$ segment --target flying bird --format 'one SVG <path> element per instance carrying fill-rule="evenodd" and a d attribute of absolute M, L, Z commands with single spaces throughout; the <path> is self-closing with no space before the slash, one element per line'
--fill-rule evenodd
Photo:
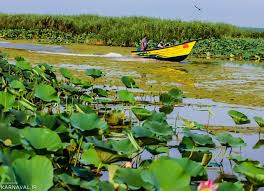
<path fill-rule="evenodd" d="M 203 10 L 196 5 L 193 6 L 199 11 Z"/>

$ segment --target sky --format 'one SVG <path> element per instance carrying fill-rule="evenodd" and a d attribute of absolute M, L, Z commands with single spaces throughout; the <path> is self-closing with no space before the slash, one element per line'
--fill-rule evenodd
<path fill-rule="evenodd" d="M 251 27 L 264 28 L 264 0 L 0 0 L 0 13 L 26 13 L 49 14 L 62 14 L 66 15 L 87 14 L 93 14 L 109 16 L 147 16 L 174 19 L 178 19 L 186 21 L 194 20 L 198 20 L 214 22 L 223 22 L 245 27 Z M 194 6 L 195 5 L 202 9 L 201 11 L 197 10 Z"/>

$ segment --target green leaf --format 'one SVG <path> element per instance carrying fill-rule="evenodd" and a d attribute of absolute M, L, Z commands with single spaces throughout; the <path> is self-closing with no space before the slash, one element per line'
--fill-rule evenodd
<path fill-rule="evenodd" d="M 264 168 L 262 167 L 255 166 L 253 163 L 249 162 L 244 162 L 240 164 L 239 164 L 234 167 L 234 171 L 241 174 L 245 175 L 249 181 L 255 185 L 262 186 L 264 186 Z"/>
<path fill-rule="evenodd" d="M 138 119 L 138 120 L 143 121 L 150 117 L 152 114 L 152 112 L 144 108 L 140 108 L 136 107 L 131 109 L 132 111 Z"/>
<path fill-rule="evenodd" d="M 50 102 L 54 101 L 56 102 L 60 102 L 60 100 L 57 94 L 57 92 L 52 86 L 44 84 L 41 84 L 37 86 L 35 90 L 35 94 L 34 92 L 35 97 L 37 97 L 43 100 L 43 101 Z"/>
<path fill-rule="evenodd" d="M 92 148 L 90 148 L 86 150 L 84 150 L 83 154 L 82 154 L 80 162 L 85 165 L 93 165 L 97 167 L 101 165 L 99 164 L 102 163 L 100 159 L 97 154 L 96 150 L 95 149 L 91 147 Z"/>
<path fill-rule="evenodd" d="M 131 76 L 123 76 L 121 79 L 121 80 L 126 87 L 129 88 L 138 88 L 138 86 L 137 86 L 135 81 L 134 80 Z"/>
<path fill-rule="evenodd" d="M 6 126 L 4 127 L 0 127 L 0 141 L 6 145 L 7 146 L 16 146 L 21 144 L 21 139 L 19 134 L 20 132 L 20 130 L 14 127 L 10 127 Z"/>
<path fill-rule="evenodd" d="M 119 90 L 117 93 L 118 98 L 122 101 L 124 102 L 128 102 L 134 104 L 135 102 L 136 101 L 134 96 L 133 93 L 129 92 L 126 90 Z"/>
<path fill-rule="evenodd" d="M 185 137 L 187 137 L 191 138 L 192 141 L 196 144 L 200 146 L 202 146 L 215 147 L 215 145 L 212 139 L 209 135 L 205 135 L 201 134 L 193 133 L 188 129 L 184 128 L 186 129 L 183 129 Z"/>
<path fill-rule="evenodd" d="M 22 70 L 31 70 L 31 66 L 29 62 L 25 61 L 17 61 L 16 64 L 16 66 Z"/>
<path fill-rule="evenodd" d="M 174 191 L 174 190 L 189 191 L 191 190 L 189 185 L 190 183 L 190 176 L 182 166 L 182 165 L 177 162 L 176 160 L 165 157 L 162 157 L 157 160 L 151 163 L 149 169 L 149 170 L 153 175 L 159 186 L 159 190 Z"/>
<path fill-rule="evenodd" d="M 160 101 L 164 104 L 168 106 L 173 105 L 177 103 L 181 103 L 183 98 L 183 93 L 180 89 L 176 88 L 171 89 L 168 93 L 164 93 L 160 95 Z"/>
<path fill-rule="evenodd" d="M 4 111 L 9 111 L 7 110 L 11 109 L 15 102 L 15 98 L 16 98 L 15 96 L 6 92 L 0 92 L 0 105 L 4 106 Z"/>
<path fill-rule="evenodd" d="M 244 191 L 245 189 L 243 188 L 243 184 L 242 184 L 239 182 L 234 183 L 230 182 L 223 182 L 223 184 L 222 182 L 217 190 L 218 191 Z"/>
<path fill-rule="evenodd" d="M 88 113 L 90 114 L 82 113 L 73 113 L 70 118 L 71 124 L 73 127 L 79 129 L 83 131 L 88 131 L 96 129 L 106 131 L 108 128 L 107 123 L 99 118 L 95 113 Z"/>
<path fill-rule="evenodd" d="M 147 146 L 145 149 L 151 153 L 151 154 L 156 155 L 163 153 L 169 153 L 169 148 L 167 147 L 165 147 L 157 145 L 150 145 L 152 146 Z"/>
<path fill-rule="evenodd" d="M 18 89 L 25 90 L 25 86 L 24 85 L 21 81 L 15 80 L 14 80 L 10 83 L 10 87 L 14 89 Z"/>
<path fill-rule="evenodd" d="M 228 113 L 229 115 L 234 121 L 237 125 L 246 124 L 250 123 L 250 121 L 245 114 L 242 113 L 234 110 L 230 110 Z"/>
<path fill-rule="evenodd" d="M 126 184 L 130 190 L 139 190 L 140 188 L 144 188 L 146 189 L 150 187 L 152 186 L 147 182 L 144 181 L 144 177 L 142 177 L 142 174 L 143 170 L 141 169 L 133 169 L 129 168 L 123 169 L 125 168 L 119 168 L 121 169 L 117 169 L 114 175 L 114 182 L 121 184 Z M 150 190 L 149 188 L 148 190 Z"/>
<path fill-rule="evenodd" d="M 63 182 L 68 185 L 73 185 L 77 186 L 80 185 L 80 179 L 79 177 L 77 178 L 71 176 L 65 173 L 61 174 L 56 176 Z"/>
<path fill-rule="evenodd" d="M 264 140 L 262 139 L 260 139 L 253 147 L 253 149 L 258 149 L 263 147 L 264 145 Z"/>
<path fill-rule="evenodd" d="M 222 145 L 230 147 L 241 147 L 246 146 L 246 144 L 243 140 L 242 138 L 238 137 L 234 137 L 228 133 L 218 133 L 220 134 L 216 134 L 215 137 L 220 143 Z"/>
<path fill-rule="evenodd" d="M 95 69 L 87 69 L 85 72 L 87 76 L 90 76 L 95 79 L 100 77 L 104 74 L 103 73 L 101 70 Z"/>
<path fill-rule="evenodd" d="M 187 173 L 192 177 L 203 177 L 207 178 L 207 172 L 205 168 L 199 163 L 188 159 L 186 158 L 183 158 L 179 159 L 173 159 L 176 160 L 178 162 L 185 171 Z"/>
<path fill-rule="evenodd" d="M 37 190 L 46 191 L 53 186 L 53 167 L 51 162 L 47 157 L 43 156 L 34 156 L 29 160 L 22 158 L 15 160 L 12 166 L 13 166 L 14 171 L 17 178 L 17 183 L 20 185 L 26 185 L 34 188 Z"/>
<path fill-rule="evenodd" d="M 94 93 L 101 97 L 107 97 L 108 96 L 108 92 L 106 90 L 99 88 L 94 88 L 93 91 Z"/>
<path fill-rule="evenodd" d="M 21 130 L 21 136 L 27 140 L 35 149 L 47 149 L 47 151 L 56 151 L 62 148 L 62 143 L 60 138 L 57 133 L 49 129 L 45 128 L 30 128 L 28 127 Z"/>
<path fill-rule="evenodd" d="M 259 126 L 260 127 L 264 127 L 264 119 L 258 116 L 255 116 L 254 119 Z"/>
<path fill-rule="evenodd" d="M 66 68 L 60 68 L 60 72 L 63 76 L 64 77 L 68 79 L 70 79 L 74 78 L 74 77 L 70 70 Z"/>

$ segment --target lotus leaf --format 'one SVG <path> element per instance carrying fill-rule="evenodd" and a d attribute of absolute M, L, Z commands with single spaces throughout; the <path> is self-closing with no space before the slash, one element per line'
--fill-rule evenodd
<path fill-rule="evenodd" d="M 117 93 L 118 98 L 122 101 L 124 102 L 128 102 L 134 104 L 135 102 L 136 101 L 134 96 L 133 93 L 129 92 L 126 90 L 119 90 Z"/>
<path fill-rule="evenodd" d="M 31 66 L 29 62 L 25 61 L 17 61 L 16 64 L 16 66 L 22 70 L 31 70 Z"/>
<path fill-rule="evenodd" d="M 149 171 L 153 174 L 153 179 L 158 183 L 157 185 L 159 186 L 159 190 L 174 191 L 174 190 L 189 191 L 191 190 L 189 185 L 191 176 L 190 175 L 183 167 L 180 163 L 173 159 L 171 159 L 166 157 L 162 157 L 157 160 L 151 163 L 149 167 Z M 165 176 L 165 175 L 169 175 L 170 176 Z"/>
<path fill-rule="evenodd" d="M 21 139 L 19 134 L 20 132 L 20 130 L 14 127 L 3 126 L 5 127 L 0 127 L 0 141 L 4 143 L 7 146 L 16 146 L 21 144 Z"/>
<path fill-rule="evenodd" d="M 16 89 L 25 90 L 25 86 L 24 85 L 21 81 L 15 80 L 14 80 L 10 83 L 10 87 Z"/>
<path fill-rule="evenodd" d="M 247 116 L 240 112 L 234 110 L 230 110 L 228 113 L 229 115 L 234 121 L 237 125 L 246 124 L 250 123 L 250 121 Z"/>
<path fill-rule="evenodd" d="M 100 130 L 105 131 L 108 129 L 107 123 L 99 118 L 95 113 L 88 113 L 90 114 L 84 113 L 73 113 L 70 118 L 71 124 L 74 128 L 80 129 L 82 131 L 88 131 L 96 129 Z"/>
<path fill-rule="evenodd" d="M 134 169 L 128 168 L 124 169 L 120 168 L 121 169 L 117 169 L 114 175 L 114 182 L 121 184 L 126 184 L 130 190 L 140 190 L 138 189 L 143 188 L 147 189 L 153 187 L 148 182 L 144 181 L 145 179 L 144 175 L 142 174 L 143 170 L 144 169 Z"/>
<path fill-rule="evenodd" d="M 212 139 L 209 135 L 205 135 L 201 134 L 193 133 L 188 129 L 185 128 L 184 130 L 184 134 L 186 137 L 190 137 L 195 144 L 199 146 L 202 146 L 215 147 L 215 145 Z"/>
<path fill-rule="evenodd" d="M 95 79 L 100 77 L 104 74 L 103 73 L 101 70 L 95 69 L 87 69 L 85 72 L 87 76 L 90 76 Z"/>
<path fill-rule="evenodd" d="M 263 147 L 264 145 L 264 140 L 262 139 L 258 141 L 253 147 L 253 149 L 258 149 Z"/>
<path fill-rule="evenodd" d="M 73 177 L 65 173 L 61 174 L 56 176 L 63 182 L 68 185 L 73 185 L 77 186 L 80 185 L 80 178 Z"/>
<path fill-rule="evenodd" d="M 217 190 L 218 191 L 244 191 L 245 189 L 243 188 L 243 184 L 242 184 L 239 182 L 234 183 L 230 182 L 223 182 L 223 184 L 222 182 Z"/>
<path fill-rule="evenodd" d="M 68 79 L 70 79 L 74 77 L 69 69 L 65 68 L 60 68 L 60 72 L 63 76 L 64 77 Z"/>
<path fill-rule="evenodd" d="M 4 108 L 4 111 L 8 111 L 7 110 L 11 109 L 15 102 L 15 96 L 6 92 L 0 92 L 0 106 L 1 104 Z"/>
<path fill-rule="evenodd" d="M 43 101 L 50 102 L 54 101 L 56 102 L 60 102 L 60 100 L 55 89 L 52 86 L 44 84 L 41 84 L 37 86 L 35 90 L 35 94 L 34 92 L 35 97 L 37 97 L 43 100 Z"/>
<path fill-rule="evenodd" d="M 21 158 L 17 159 L 13 162 L 12 166 L 14 170 L 17 180 L 16 180 L 19 185 L 27 185 L 38 190 L 45 191 L 49 190 L 50 186 L 51 188 L 53 184 L 53 167 L 51 162 L 48 158 L 44 156 L 40 156 L 36 155 L 30 159 Z"/>
<path fill-rule="evenodd" d="M 145 120 L 152 115 L 152 112 L 144 108 L 133 108 L 131 109 L 132 111 L 138 119 L 138 120 L 143 121 Z"/>
<path fill-rule="evenodd" d="M 156 145 L 150 145 L 152 146 L 147 146 L 145 149 L 151 153 L 151 154 L 156 155 L 163 153 L 167 153 L 169 152 L 169 148 L 167 147 Z"/>
<path fill-rule="evenodd" d="M 264 119 L 258 116 L 255 116 L 254 119 L 259 126 L 260 127 L 264 127 Z"/>
<path fill-rule="evenodd" d="M 131 76 L 123 76 L 121 79 L 121 80 L 126 87 L 129 88 L 138 88 L 138 86 L 137 86 L 135 81 L 134 80 Z"/>
<path fill-rule="evenodd" d="M 183 93 L 180 89 L 176 88 L 171 89 L 168 93 L 164 93 L 160 95 L 160 100 L 163 104 L 168 105 L 174 105 L 176 103 L 181 103 L 183 98 Z"/>
<path fill-rule="evenodd" d="M 246 146 L 246 144 L 243 140 L 242 138 L 238 137 L 234 137 L 228 133 L 218 133 L 220 134 L 216 134 L 215 137 L 220 143 L 221 144 L 228 147 L 241 147 Z"/>
<path fill-rule="evenodd" d="M 245 175 L 249 181 L 255 185 L 262 186 L 264 185 L 264 169 L 263 167 L 259 167 L 250 162 L 242 162 L 234 167 L 234 171 L 241 174 Z"/>
<path fill-rule="evenodd" d="M 26 127 L 28 128 L 25 128 L 20 132 L 21 136 L 27 140 L 35 149 L 46 149 L 49 151 L 56 151 L 62 148 L 62 143 L 60 138 L 57 133 L 49 129 L 45 128 L 32 128 Z"/>
<path fill-rule="evenodd" d="M 100 166 L 101 162 L 102 163 L 100 159 L 97 154 L 96 150 L 95 149 L 91 147 L 91 148 L 88 149 L 83 152 L 80 162 L 85 165 L 93 165 L 97 167 Z"/>
<path fill-rule="evenodd" d="M 93 91 L 94 93 L 101 97 L 107 97 L 108 96 L 108 92 L 106 90 L 99 88 L 94 88 Z"/>

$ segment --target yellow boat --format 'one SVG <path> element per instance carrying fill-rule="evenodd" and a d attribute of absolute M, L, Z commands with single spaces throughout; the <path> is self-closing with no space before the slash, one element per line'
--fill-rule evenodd
<path fill-rule="evenodd" d="M 197 41 L 189 41 L 191 42 L 187 42 L 180 44 L 168 47 L 157 49 L 151 49 L 143 51 L 131 51 L 132 55 L 136 55 L 141 57 L 162 60 L 174 61 L 178 62 L 182 61 L 188 57 L 188 56 L 191 52 L 196 42 Z"/>

